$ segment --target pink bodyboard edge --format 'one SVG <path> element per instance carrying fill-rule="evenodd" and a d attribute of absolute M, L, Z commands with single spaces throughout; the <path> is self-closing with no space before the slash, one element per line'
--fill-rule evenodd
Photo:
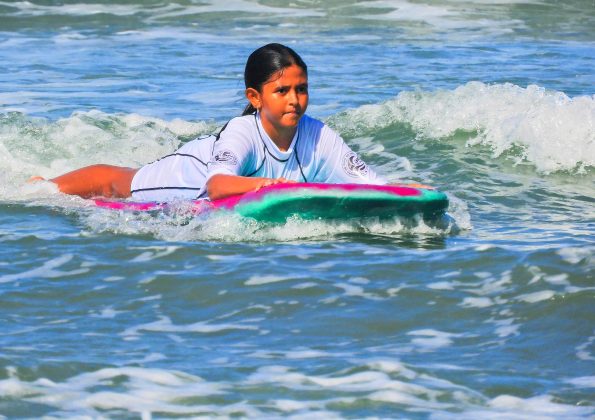
<path fill-rule="evenodd" d="M 233 209 L 240 201 L 244 202 L 257 201 L 266 195 L 273 193 L 309 190 L 316 191 L 342 191 L 349 192 L 362 191 L 381 192 L 401 196 L 417 196 L 421 195 L 421 191 L 417 188 L 404 185 L 382 185 L 360 184 L 335 184 L 313 183 L 287 183 L 268 186 L 255 191 L 222 199 L 210 201 L 205 199 L 199 200 L 190 200 L 196 205 L 196 209 L 200 212 L 214 208 L 219 209 Z M 136 211 L 145 211 L 160 210 L 167 207 L 168 203 L 127 201 L 104 199 L 99 198 L 93 200 L 96 206 L 113 210 Z"/>

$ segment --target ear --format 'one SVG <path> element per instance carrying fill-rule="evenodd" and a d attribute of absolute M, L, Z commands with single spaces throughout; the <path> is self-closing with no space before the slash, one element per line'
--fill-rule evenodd
<path fill-rule="evenodd" d="M 248 100 L 255 109 L 259 110 L 261 106 L 261 97 L 260 93 L 255 89 L 253 88 L 247 88 L 245 92 L 245 95 Z"/>

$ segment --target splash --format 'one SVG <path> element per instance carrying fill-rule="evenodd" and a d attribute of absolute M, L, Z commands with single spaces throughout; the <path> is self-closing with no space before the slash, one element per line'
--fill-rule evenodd
<path fill-rule="evenodd" d="M 80 209 L 83 220 L 91 232 L 96 233 L 108 232 L 129 235 L 150 235 L 165 241 L 180 242 L 214 241 L 219 242 L 298 242 L 335 240 L 345 235 L 361 235 L 388 238 L 397 238 L 407 235 L 422 238 L 437 238 L 444 237 L 470 227 L 468 212 L 459 205 L 455 205 L 454 216 L 448 215 L 431 223 L 424 222 L 421 218 L 409 219 L 396 218 L 381 221 L 376 218 L 339 221 L 303 220 L 296 216 L 289 217 L 285 223 L 272 223 L 258 222 L 250 218 L 244 218 L 232 212 L 224 211 L 197 216 L 193 215 L 188 203 L 180 202 L 173 211 L 137 212 L 119 211 L 91 208 Z"/>
<path fill-rule="evenodd" d="M 443 90 L 432 92 L 402 92 L 394 99 L 380 104 L 368 105 L 333 116 L 328 122 L 341 132 L 353 136 L 361 136 L 398 123 L 408 124 L 416 132 L 418 140 L 437 139 L 444 141 L 456 141 L 455 136 L 461 133 L 467 133 L 467 147 L 482 145 L 491 148 L 494 158 L 505 156 L 513 159 L 516 164 L 529 161 L 538 171 L 546 174 L 561 171 L 582 173 L 595 166 L 595 96 L 583 96 L 572 98 L 561 92 L 552 91 L 533 85 L 523 88 L 509 83 L 489 85 L 479 82 L 471 82 L 452 90 Z"/>
<path fill-rule="evenodd" d="M 138 167 L 175 150 L 183 141 L 214 130 L 216 125 L 203 122 L 190 122 L 178 119 L 167 121 L 156 118 L 145 117 L 137 114 L 108 114 L 98 111 L 78 112 L 69 117 L 52 122 L 42 118 L 31 117 L 16 112 L 0 115 L 0 197 L 18 199 L 24 195 L 29 196 L 41 187 L 26 186 L 25 182 L 31 175 L 39 175 L 48 178 L 88 165 L 100 163 L 134 167 Z"/>
<path fill-rule="evenodd" d="M 392 237 L 408 234 L 435 237 L 445 236 L 462 229 L 470 229 L 469 214 L 464 203 L 452 196 L 451 214 L 437 225 L 428 226 L 422 221 L 402 220 L 380 221 L 373 219 L 338 222 L 317 221 L 307 222 L 298 218 L 291 218 L 284 224 L 263 224 L 231 214 L 212 215 L 208 217 L 194 217 L 182 202 L 169 213 L 135 214 L 131 212 L 102 211 L 94 207 L 90 201 L 58 193 L 56 186 L 50 182 L 25 183 L 30 176 L 37 175 L 49 178 L 86 165 L 101 163 L 137 167 L 172 152 L 183 142 L 216 129 L 215 123 L 178 120 L 166 121 L 134 114 L 108 114 L 98 111 L 76 113 L 54 122 L 17 113 L 0 114 L 0 169 L 0 199 L 32 205 L 48 206 L 63 212 L 80 215 L 91 232 L 111 232 L 128 235 L 145 234 L 169 241 L 218 241 L 228 242 L 247 241 L 256 242 L 279 241 L 284 242 L 335 239 L 343 235 L 359 234 Z M 387 152 L 377 144 L 358 139 L 360 148 L 371 156 L 391 162 L 398 162 L 399 157 Z"/>

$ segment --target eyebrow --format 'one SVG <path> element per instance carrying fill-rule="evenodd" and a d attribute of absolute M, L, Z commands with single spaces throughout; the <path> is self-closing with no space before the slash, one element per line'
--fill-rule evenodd
<path fill-rule="evenodd" d="M 275 87 L 277 88 L 284 88 L 292 86 L 288 84 L 284 85 L 279 85 Z M 305 83 L 301 83 L 297 85 L 299 87 L 308 86 L 308 82 L 303 82 Z"/>

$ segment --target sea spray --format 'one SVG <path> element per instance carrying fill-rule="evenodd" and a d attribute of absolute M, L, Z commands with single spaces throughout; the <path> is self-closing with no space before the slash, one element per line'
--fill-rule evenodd
<path fill-rule="evenodd" d="M 582 96 L 571 98 L 561 92 L 549 91 L 534 84 L 525 88 L 507 83 L 490 85 L 479 82 L 470 82 L 453 90 L 439 90 L 434 92 L 408 91 L 400 93 L 396 98 L 380 104 L 368 105 L 340 113 L 328 119 L 329 124 L 351 137 L 365 135 L 399 123 L 409 125 L 416 134 L 416 140 L 433 139 L 448 141 L 459 132 L 468 132 L 467 146 L 472 146 L 480 144 L 488 146 L 496 158 L 512 150 L 512 158 L 517 162 L 528 161 L 541 172 L 548 173 L 559 171 L 583 173 L 595 165 L 595 96 Z"/>

